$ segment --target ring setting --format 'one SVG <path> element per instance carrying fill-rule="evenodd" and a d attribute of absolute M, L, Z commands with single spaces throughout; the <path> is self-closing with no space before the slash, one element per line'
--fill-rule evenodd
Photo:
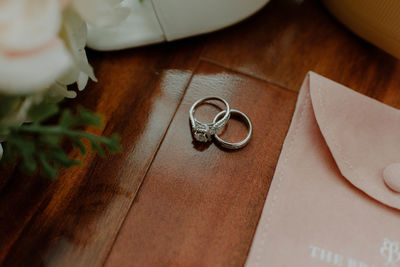
<path fill-rule="evenodd" d="M 232 149 L 234 150 L 242 148 L 247 145 L 250 140 L 252 133 L 252 124 L 248 116 L 244 113 L 240 111 L 235 109 L 231 109 L 228 103 L 225 99 L 218 97 L 205 97 L 196 101 L 192 106 L 189 112 L 189 116 L 191 124 L 192 133 L 195 140 L 203 143 L 212 141 L 214 135 L 215 141 L 219 143 L 223 148 Z M 231 117 L 231 114 L 241 117 L 247 125 L 248 129 L 248 134 L 242 141 L 233 143 L 223 140 L 219 135 L 224 127 L 227 123 Z M 216 115 L 212 123 L 205 123 L 201 122 L 194 117 L 194 114 L 197 106 L 207 101 L 208 100 L 217 100 L 224 103 L 226 108 L 227 109 L 223 110 Z"/>
<path fill-rule="evenodd" d="M 208 126 L 206 124 L 204 128 L 196 127 L 194 127 L 194 129 L 193 134 L 195 139 L 200 142 L 207 142 L 212 140 L 212 135 L 210 131 Z"/>
<path fill-rule="evenodd" d="M 196 141 L 203 142 L 208 142 L 212 140 L 212 136 L 220 132 L 225 125 L 228 121 L 230 117 L 230 106 L 226 100 L 219 97 L 205 97 L 200 99 L 193 104 L 190 110 L 189 115 L 193 136 Z M 194 117 L 195 112 L 197 107 L 208 100 L 217 100 L 225 104 L 225 109 L 225 115 L 218 119 L 213 121 L 212 123 L 205 123 L 201 122 Z"/>

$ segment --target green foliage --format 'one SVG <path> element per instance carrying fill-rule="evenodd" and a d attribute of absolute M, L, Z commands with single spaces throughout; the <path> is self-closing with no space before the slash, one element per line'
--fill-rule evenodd
<path fill-rule="evenodd" d="M 79 129 L 83 127 L 92 126 L 102 127 L 102 117 L 80 107 L 75 114 L 68 109 L 64 110 L 59 117 L 58 123 L 54 124 L 48 124 L 45 122 L 59 114 L 59 109 L 57 104 L 44 102 L 31 108 L 28 115 L 33 123 L 16 126 L 5 126 L 0 125 L 0 131 L 8 133 L 4 147 L 4 159 L 11 161 L 20 160 L 20 167 L 25 171 L 31 174 L 41 170 L 43 175 L 50 178 L 56 178 L 59 169 L 63 167 L 68 168 L 72 166 L 82 164 L 77 160 L 69 157 L 63 147 L 66 141 L 78 148 L 84 156 L 86 153 L 86 148 L 82 140 L 87 139 L 91 145 L 92 150 L 96 152 L 101 156 L 105 156 L 105 148 L 112 153 L 121 151 L 118 135 L 113 135 L 108 138 L 91 134 Z"/>
<path fill-rule="evenodd" d="M 0 118 L 1 118 L 7 115 L 13 111 L 16 106 L 20 103 L 20 99 L 19 97 L 9 96 L 0 96 Z"/>

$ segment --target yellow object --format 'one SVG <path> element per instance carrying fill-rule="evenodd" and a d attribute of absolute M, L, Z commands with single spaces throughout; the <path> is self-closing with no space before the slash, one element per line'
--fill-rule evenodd
<path fill-rule="evenodd" d="M 323 0 L 323 1 L 332 14 L 355 33 L 389 53 L 398 58 L 400 58 L 400 0 Z"/>

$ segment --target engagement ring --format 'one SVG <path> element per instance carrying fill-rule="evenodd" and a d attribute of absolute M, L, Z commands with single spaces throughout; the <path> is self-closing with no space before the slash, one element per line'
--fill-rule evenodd
<path fill-rule="evenodd" d="M 219 97 L 207 97 L 200 99 L 193 104 L 189 112 L 189 117 L 190 119 L 192 132 L 195 139 L 200 142 L 207 142 L 212 140 L 212 136 L 220 132 L 229 120 L 231 111 L 228 103 L 226 100 Z M 211 123 L 204 123 L 197 120 L 197 119 L 193 117 L 197 107 L 201 104 L 209 100 L 217 100 L 223 102 L 226 108 L 223 112 L 223 117 L 221 112 L 221 115 Z"/>

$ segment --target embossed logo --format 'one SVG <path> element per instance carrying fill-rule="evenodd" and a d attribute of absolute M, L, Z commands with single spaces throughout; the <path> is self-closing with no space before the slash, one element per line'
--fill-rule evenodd
<path fill-rule="evenodd" d="M 382 246 L 380 249 L 380 253 L 386 260 L 386 265 L 390 265 L 400 262 L 400 249 L 399 242 L 397 241 L 392 241 L 386 238 L 385 238 L 383 242 Z"/>

